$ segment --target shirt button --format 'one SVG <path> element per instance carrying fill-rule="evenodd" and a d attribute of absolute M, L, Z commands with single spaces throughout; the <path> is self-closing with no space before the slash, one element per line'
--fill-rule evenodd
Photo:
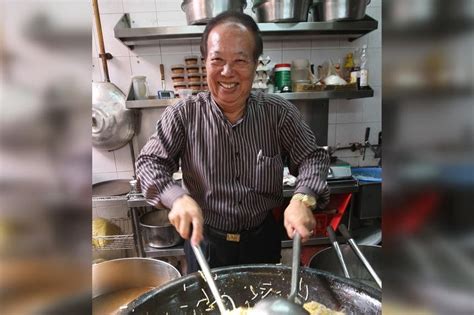
<path fill-rule="evenodd" d="M 238 152 L 237 152 L 235 154 L 238 158 L 240 153 Z"/>
<path fill-rule="evenodd" d="M 238 181 L 240 180 L 240 176 L 237 175 L 236 178 L 237 182 Z"/>
<path fill-rule="evenodd" d="M 242 200 L 239 200 L 238 203 L 240 206 L 242 204 Z"/>

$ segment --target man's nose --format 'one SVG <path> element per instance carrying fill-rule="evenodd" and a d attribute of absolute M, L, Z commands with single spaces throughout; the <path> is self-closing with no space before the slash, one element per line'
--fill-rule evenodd
<path fill-rule="evenodd" d="M 221 72 L 222 75 L 225 76 L 231 76 L 233 72 L 232 67 L 229 63 L 226 63 L 223 67 L 223 68 Z"/>

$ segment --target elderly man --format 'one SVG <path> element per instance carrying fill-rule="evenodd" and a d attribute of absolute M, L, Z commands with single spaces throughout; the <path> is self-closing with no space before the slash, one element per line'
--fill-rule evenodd
<path fill-rule="evenodd" d="M 198 266 L 190 246 L 200 244 L 211 267 L 256 263 L 276 263 L 280 261 L 281 243 L 280 230 L 272 215 L 272 210 L 282 205 L 283 199 L 282 193 L 283 159 L 288 158 L 290 172 L 298 177 L 295 193 L 284 213 L 284 225 L 290 239 L 297 231 L 305 241 L 310 235 L 315 223 L 312 211 L 318 203 L 321 207 L 327 203 L 329 194 L 326 179 L 329 163 L 328 153 L 322 148 L 318 147 L 314 136 L 295 106 L 278 96 L 261 93 L 251 93 L 252 83 L 263 44 L 257 25 L 250 16 L 240 13 L 226 12 L 209 21 L 201 41 L 201 52 L 206 64 L 209 92 L 202 92 L 167 108 L 157 124 L 156 131 L 142 150 L 137 161 L 137 172 L 144 193 L 149 203 L 156 206 L 160 203 L 171 209 L 169 219 L 186 242 L 184 247 L 187 258 L 188 272 L 198 271 Z M 178 168 L 181 159 L 184 188 L 173 181 L 172 175 Z"/>

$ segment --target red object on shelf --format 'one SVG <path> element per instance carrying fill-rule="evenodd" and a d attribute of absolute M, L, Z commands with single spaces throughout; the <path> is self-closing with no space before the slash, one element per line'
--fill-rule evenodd
<path fill-rule="evenodd" d="M 347 208 L 352 197 L 352 193 L 347 193 L 345 194 L 337 194 L 331 195 L 331 199 L 329 203 L 324 211 L 319 211 L 314 213 L 314 217 L 316 221 L 316 226 L 313 233 L 313 236 L 320 237 L 324 237 L 328 235 L 326 230 L 327 226 L 331 225 L 334 230 L 336 231 L 341 220 Z"/>

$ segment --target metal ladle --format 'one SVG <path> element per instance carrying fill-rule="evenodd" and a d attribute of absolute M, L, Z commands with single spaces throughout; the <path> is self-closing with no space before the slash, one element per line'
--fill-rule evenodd
<path fill-rule="evenodd" d="M 298 303 L 300 302 L 297 296 L 300 268 L 301 239 L 301 235 L 296 230 L 293 240 L 292 272 L 291 281 L 291 289 L 287 300 L 280 297 L 271 297 L 260 301 L 249 311 L 248 315 L 308 315 L 309 313 Z"/>

